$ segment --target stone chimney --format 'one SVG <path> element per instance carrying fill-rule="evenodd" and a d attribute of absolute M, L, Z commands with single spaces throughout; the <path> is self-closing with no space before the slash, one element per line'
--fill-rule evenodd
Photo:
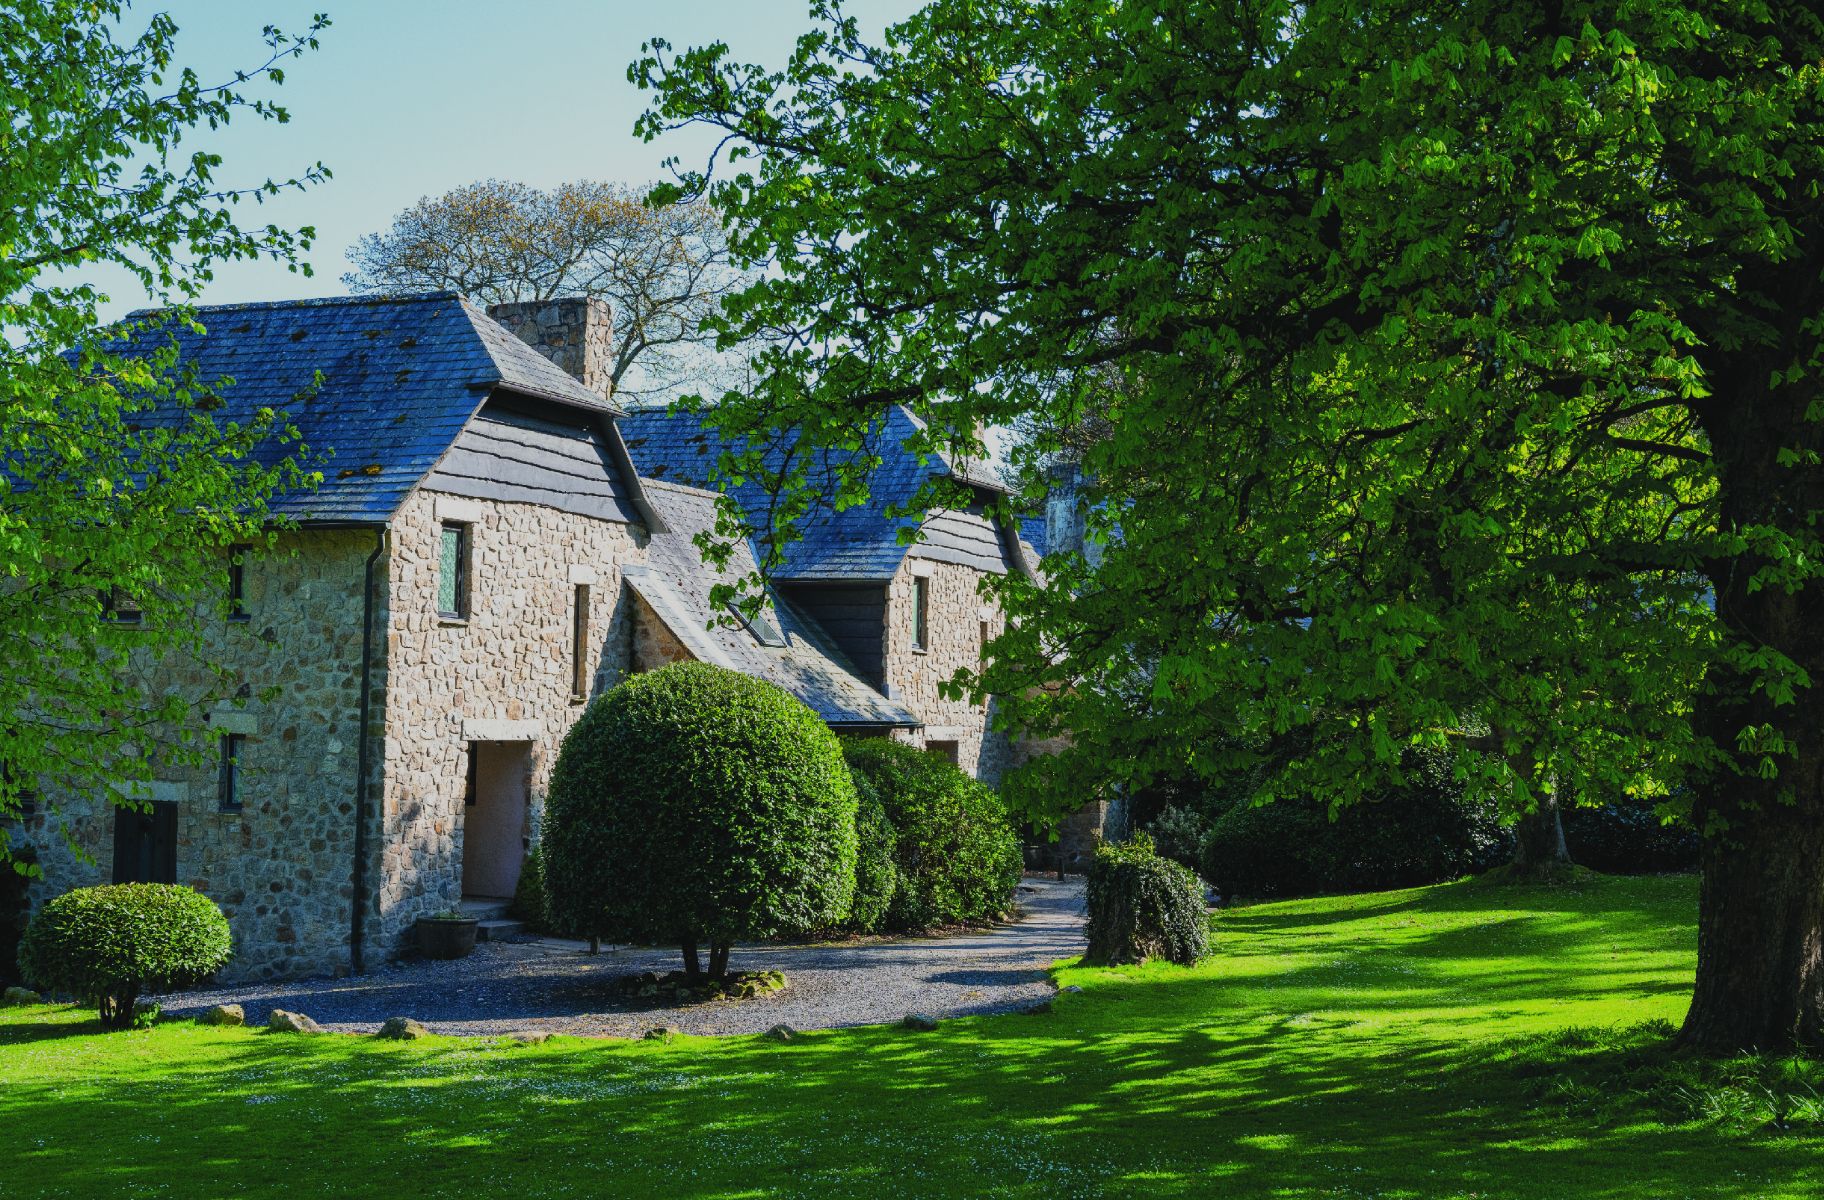
<path fill-rule="evenodd" d="M 551 300 L 490 305 L 487 314 L 604 399 L 610 398 L 614 358 L 610 305 L 595 297 L 574 297 Z"/>
<path fill-rule="evenodd" d="M 1081 493 L 1082 469 L 1074 462 L 1058 462 L 1047 468 L 1046 525 L 1046 554 L 1072 550 L 1084 555 L 1091 567 L 1099 567 L 1103 558 L 1104 547 L 1100 543 L 1092 544 L 1087 543 L 1086 514 Z"/>

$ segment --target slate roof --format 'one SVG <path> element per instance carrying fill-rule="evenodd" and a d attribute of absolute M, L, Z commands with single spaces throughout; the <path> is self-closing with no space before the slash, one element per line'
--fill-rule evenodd
<path fill-rule="evenodd" d="M 207 334 L 173 328 L 182 364 L 196 368 L 201 382 L 232 376 L 233 385 L 221 388 L 216 420 L 241 420 L 263 406 L 286 411 L 312 452 L 330 452 L 320 489 L 275 498 L 273 510 L 307 522 L 383 523 L 448 448 L 491 391 L 500 387 L 571 407 L 610 413 L 618 411 L 458 294 L 441 292 L 406 296 L 337 298 L 202 307 L 194 311 Z M 255 454 L 269 464 L 294 449 L 270 444 Z M 320 390 L 310 391 L 314 371 L 324 376 Z M 158 420 L 156 410 L 139 419 Z"/>
<path fill-rule="evenodd" d="M 945 458 L 925 461 L 902 447 L 923 426 L 909 411 L 896 406 L 874 435 L 872 449 L 883 461 L 870 480 L 870 501 L 838 512 L 819 511 L 806 523 L 802 540 L 789 545 L 779 579 L 796 581 L 885 580 L 892 577 L 907 554 L 1003 570 L 1003 553 L 992 527 L 978 514 L 932 512 L 922 527 L 928 541 L 910 546 L 900 540 L 902 531 L 921 528 L 916 517 L 887 517 L 886 510 L 909 501 L 932 476 L 951 476 L 979 487 L 1006 490 L 998 475 L 983 464 L 956 464 Z M 707 486 L 721 443 L 719 436 L 703 429 L 694 413 L 649 409 L 627 413 L 619 422 L 629 452 L 641 476 L 700 488 Z M 832 492 L 837 470 L 853 452 L 818 449 L 808 471 L 808 479 L 826 494 Z M 757 525 L 765 525 L 770 500 L 760 487 L 748 483 L 732 493 Z"/>
<path fill-rule="evenodd" d="M 645 566 L 624 566 L 623 577 L 697 658 L 765 679 L 798 698 L 829 724 L 917 727 L 922 723 L 909 711 L 869 686 L 817 622 L 779 597 L 773 598 L 772 619 L 787 645 L 767 646 L 746 629 L 720 623 L 710 601 L 711 586 L 755 573 L 756 564 L 749 547 L 742 544 L 722 571 L 704 562 L 692 538 L 714 527 L 716 494 L 648 478 L 645 484 L 647 501 L 656 508 L 667 530 L 651 537 Z"/>

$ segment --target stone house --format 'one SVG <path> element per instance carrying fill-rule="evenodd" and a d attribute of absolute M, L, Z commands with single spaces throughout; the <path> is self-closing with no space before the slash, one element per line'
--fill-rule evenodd
<path fill-rule="evenodd" d="M 740 622 L 710 608 L 715 577 L 690 539 L 713 521 L 715 496 L 696 487 L 664 452 L 688 438 L 683 418 L 621 413 L 606 395 L 611 332 L 606 305 L 581 300 L 480 309 L 454 293 L 213 307 L 199 313 L 208 334 L 178 333 L 183 360 L 207 378 L 228 377 L 220 417 L 266 405 L 287 410 L 309 447 L 332 454 L 318 491 L 285 497 L 275 507 L 295 521 L 273 553 L 246 557 L 222 573 L 240 600 L 233 619 L 199 614 L 216 655 L 263 698 L 217 706 L 209 715 L 213 763 L 158 779 L 142 813 L 44 794 L 21 830 L 47 871 L 34 897 L 98 882 L 144 879 L 189 883 L 222 904 L 237 938 L 232 979 L 345 973 L 410 951 L 415 919 L 474 899 L 512 896 L 560 745 L 588 700 L 632 672 L 690 657 L 754 673 L 787 688 L 841 732 L 902 738 L 952 756 L 967 770 L 994 781 L 1010 757 L 987 706 L 942 700 L 936 683 L 975 661 L 999 617 L 974 591 L 983 573 L 1023 568 L 1017 536 L 972 513 L 932 515 L 924 545 L 899 546 L 894 523 L 839 520 L 775 587 L 766 613 Z M 904 452 L 892 458 L 892 488 L 907 487 L 926 467 Z M 169 666 L 154 686 L 181 691 L 197 684 Z M 752 570 L 739 552 L 727 571 Z M 85 854 L 71 855 L 60 828 Z"/>

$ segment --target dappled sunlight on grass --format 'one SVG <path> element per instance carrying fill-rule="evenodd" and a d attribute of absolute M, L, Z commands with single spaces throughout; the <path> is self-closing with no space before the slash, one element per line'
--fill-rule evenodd
<path fill-rule="evenodd" d="M 0 1122 L 25 1133 L 0 1151 L 9 1196 L 292 1196 L 317 1193 L 546 1196 L 1219 1195 L 1227 1197 L 1801 1197 L 1824 1187 L 1818 1131 L 1764 1133 L 1677 1113 L 1566 1109 L 1600 1077 L 1581 1043 L 1551 1040 L 1568 1026 L 1602 1028 L 1682 1017 L 1692 964 L 1692 881 L 1654 878 L 1526 890 L 1467 885 L 1246 907 L 1216 918 L 1217 956 L 1196 968 L 1058 969 L 1064 992 L 1050 1014 L 957 1019 L 926 1035 L 888 1027 L 810 1032 L 785 1045 L 755 1037 L 670 1042 L 431 1040 L 405 1044 L 334 1035 L 306 1038 L 170 1024 L 143 1033 L 100 1035 L 80 1012 L 40 1010 L 0 1014 Z M 1558 1056 L 1581 1071 L 1563 1095 L 1540 1090 Z"/>

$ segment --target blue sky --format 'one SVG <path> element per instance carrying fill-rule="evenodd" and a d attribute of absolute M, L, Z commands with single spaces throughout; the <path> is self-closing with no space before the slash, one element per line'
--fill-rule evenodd
<path fill-rule="evenodd" d="M 329 183 L 249 209 L 248 220 L 318 228 L 313 278 L 305 279 L 268 263 L 222 266 L 203 300 L 213 303 L 342 294 L 343 249 L 419 198 L 490 176 L 544 186 L 582 177 L 638 183 L 657 178 L 666 155 L 705 154 L 709 140 L 682 134 L 647 145 L 631 133 L 646 97 L 624 77 L 644 40 L 658 35 L 680 48 L 722 39 L 742 58 L 779 66 L 809 22 L 806 0 L 672 0 L 657 4 L 607 0 L 156 0 L 136 6 L 134 21 L 164 10 L 179 24 L 179 58 L 210 82 L 264 60 L 260 31 L 268 22 L 288 31 L 305 29 L 313 12 L 326 11 L 333 22 L 318 52 L 286 65 L 286 84 L 266 93 L 290 109 L 292 121 L 282 126 L 245 118 L 208 142 L 226 156 L 221 178 L 235 184 L 290 177 L 319 159 L 335 173 Z M 852 0 L 846 5 L 871 36 L 917 9 L 917 0 Z M 129 278 L 100 277 L 111 298 L 103 317 L 115 317 L 146 302 Z"/>

